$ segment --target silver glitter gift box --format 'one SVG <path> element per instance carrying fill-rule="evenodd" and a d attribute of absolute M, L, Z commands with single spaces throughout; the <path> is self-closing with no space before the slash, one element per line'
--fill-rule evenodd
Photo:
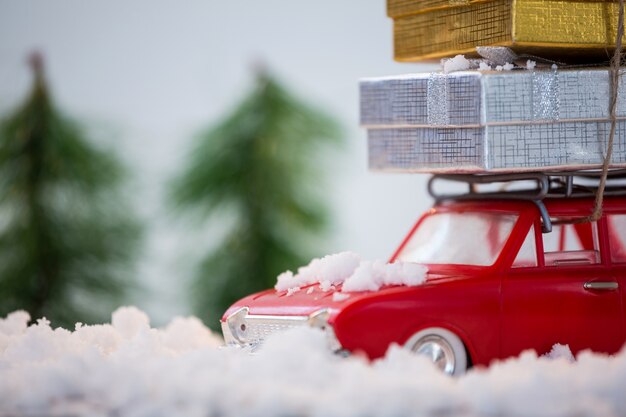
<path fill-rule="evenodd" d="M 369 163 L 371 169 L 404 172 L 506 172 L 595 168 L 602 164 L 610 127 L 608 112 L 610 92 L 608 70 L 600 69 L 559 70 L 465 71 L 448 74 L 434 73 L 367 79 L 361 80 L 361 124 L 368 129 Z M 620 87 L 617 108 L 618 119 L 612 161 L 614 167 L 626 167 L 626 92 Z"/>

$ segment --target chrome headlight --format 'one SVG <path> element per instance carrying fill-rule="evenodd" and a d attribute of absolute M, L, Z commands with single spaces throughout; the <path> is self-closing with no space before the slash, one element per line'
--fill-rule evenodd
<path fill-rule="evenodd" d="M 312 313 L 308 317 L 307 322 L 310 326 L 314 328 L 318 328 L 324 330 L 328 327 L 328 319 L 330 315 L 330 311 L 325 308 L 316 311 Z"/>
<path fill-rule="evenodd" d="M 331 351 L 336 352 L 342 350 L 342 346 L 336 336 L 333 328 L 328 322 L 329 317 L 330 313 L 329 309 L 324 308 L 310 314 L 307 321 L 310 326 L 314 328 L 318 328 L 324 331 L 327 340 L 328 346 Z"/>
<path fill-rule="evenodd" d="M 222 322 L 222 330 L 226 344 L 246 344 L 246 331 L 247 329 L 246 320 L 249 310 L 247 307 L 243 307 L 229 315 L 225 322 Z"/>

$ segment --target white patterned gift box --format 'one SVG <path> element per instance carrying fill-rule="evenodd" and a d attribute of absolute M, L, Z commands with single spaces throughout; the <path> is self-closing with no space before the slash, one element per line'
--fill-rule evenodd
<path fill-rule="evenodd" d="M 406 172 L 506 172 L 595 168 L 602 164 L 610 127 L 608 113 L 610 90 L 607 68 L 592 69 L 489 71 L 465 71 L 448 74 L 436 73 L 365 79 L 361 81 L 361 124 L 368 129 L 369 164 L 371 169 Z M 618 120 L 612 162 L 613 167 L 626 167 L 626 92 L 620 87 L 617 108 Z"/>

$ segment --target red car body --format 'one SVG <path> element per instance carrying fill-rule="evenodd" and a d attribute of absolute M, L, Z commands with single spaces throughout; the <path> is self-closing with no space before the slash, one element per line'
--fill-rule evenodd
<path fill-rule="evenodd" d="M 549 352 L 554 344 L 568 344 L 573 353 L 586 349 L 612 354 L 620 350 L 626 339 L 624 316 L 626 277 L 626 198 L 605 198 L 603 216 L 598 222 L 576 224 L 576 220 L 589 214 L 593 207 L 593 198 L 546 199 L 545 206 L 556 228 L 549 234 L 542 233 L 541 217 L 537 206 L 529 201 L 453 201 L 436 205 L 417 222 L 389 261 L 403 260 L 413 239 L 429 219 L 461 215 L 460 220 L 476 216 L 512 219 L 505 232 L 492 231 L 477 233 L 469 245 L 479 251 L 501 240 L 494 262 L 487 265 L 474 265 L 452 262 L 428 263 L 428 277 L 423 285 L 383 287 L 380 291 L 352 293 L 348 299 L 333 298 L 333 291 L 324 292 L 315 285 L 311 291 L 306 287 L 292 295 L 271 289 L 242 299 L 229 308 L 222 320 L 227 342 L 245 342 L 244 338 L 232 337 L 233 326 L 228 326 L 228 318 L 244 308 L 248 316 L 269 320 L 270 326 L 256 332 L 252 341 L 256 343 L 271 331 L 281 328 L 280 318 L 286 319 L 284 328 L 296 325 L 289 318 L 303 318 L 323 309 L 329 313 L 326 320 L 342 349 L 352 352 L 362 352 L 371 358 L 381 357 L 392 343 L 403 345 L 420 330 L 431 328 L 446 328 L 462 341 L 471 365 L 488 365 L 491 361 L 516 355 L 527 349 L 534 349 L 540 354 Z M 547 235 L 557 243 L 548 251 Z M 280 320 L 274 326 L 271 318 Z"/>

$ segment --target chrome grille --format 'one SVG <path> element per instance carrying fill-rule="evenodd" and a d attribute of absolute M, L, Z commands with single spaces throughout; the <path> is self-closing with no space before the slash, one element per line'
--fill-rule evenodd
<path fill-rule="evenodd" d="M 342 350 L 341 343 L 337 340 L 332 326 L 328 325 L 328 315 L 329 313 L 327 309 L 321 309 L 307 316 L 250 315 L 248 307 L 243 307 L 228 316 L 228 318 L 221 323 L 224 337 L 226 344 L 230 346 L 248 347 L 254 350 L 262 344 L 270 335 L 293 328 L 304 326 L 309 326 L 324 330 L 327 338 L 328 344 L 332 351 L 338 352 Z"/>
<path fill-rule="evenodd" d="M 230 315 L 226 321 L 222 323 L 222 328 L 225 340 L 227 344 L 232 344 L 247 345 L 251 347 L 258 347 L 268 337 L 272 334 L 292 328 L 303 326 L 309 324 L 309 316 L 285 316 L 263 315 L 250 315 L 247 308 L 243 308 Z"/>
<path fill-rule="evenodd" d="M 306 318 L 300 319 L 295 319 L 291 317 L 288 319 L 277 319 L 276 317 L 268 318 L 270 317 L 248 316 L 245 321 L 246 328 L 243 334 L 248 343 L 256 345 L 260 344 L 272 334 L 301 326 L 306 325 Z"/>

